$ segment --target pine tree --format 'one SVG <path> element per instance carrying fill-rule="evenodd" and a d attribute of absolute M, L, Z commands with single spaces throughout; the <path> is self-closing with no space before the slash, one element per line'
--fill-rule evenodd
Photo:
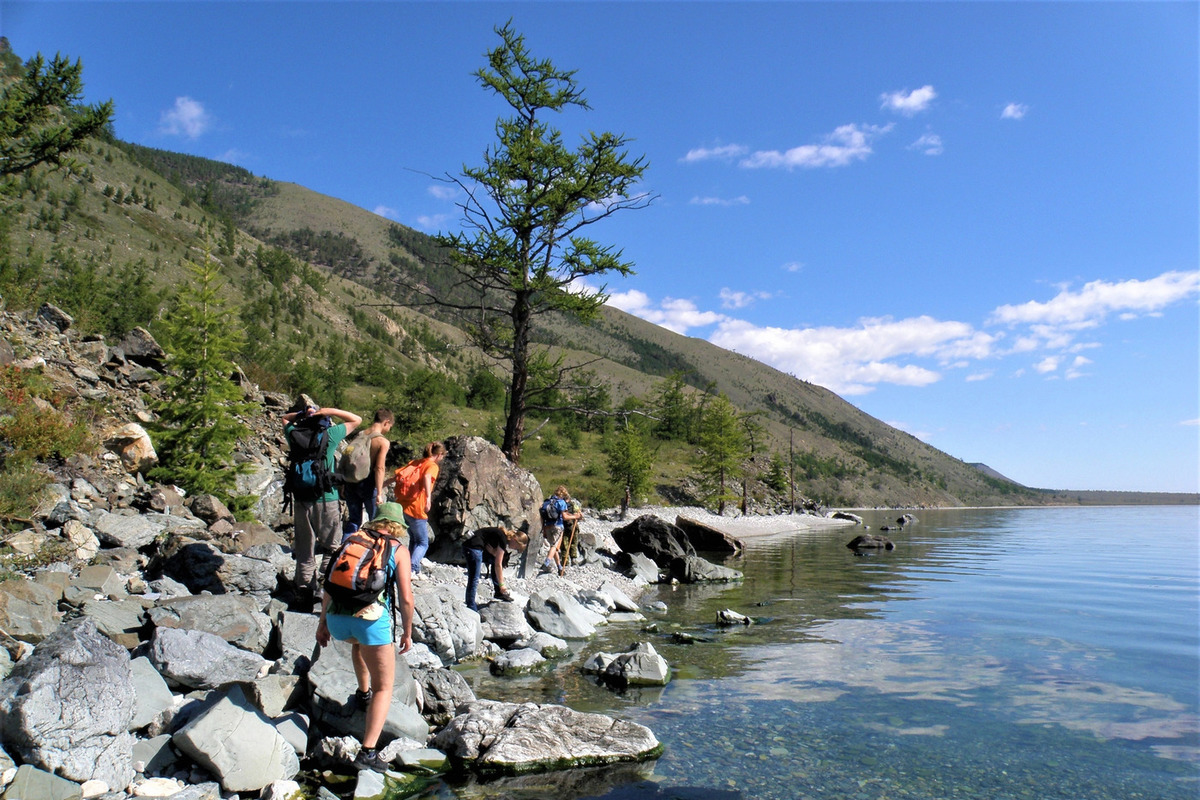
<path fill-rule="evenodd" d="M 726 503 L 737 500 L 738 496 L 733 490 L 733 483 L 740 473 L 747 448 L 745 431 L 736 409 L 725 395 L 719 394 L 706 404 L 701 421 L 700 446 L 702 453 L 700 472 L 706 501 L 717 506 L 718 513 L 723 513 Z"/>
<path fill-rule="evenodd" d="M 164 322 L 163 346 L 169 357 L 164 396 L 156 408 L 159 417 L 153 430 L 161 465 L 150 474 L 152 478 L 176 482 L 191 492 L 214 494 L 235 509 L 246 506 L 253 498 L 241 498 L 235 503 L 232 496 L 237 475 L 245 471 L 246 465 L 233 463 L 234 448 L 248 430 L 236 415 L 250 411 L 240 387 L 231 379 L 235 368 L 232 359 L 242 342 L 235 315 L 227 310 L 219 292 L 222 285 L 217 265 L 210 260 L 206 251 L 203 265 L 186 262 L 194 281 L 182 290 Z"/>
<path fill-rule="evenodd" d="M 621 494 L 621 516 L 623 520 L 633 497 L 646 493 L 650 487 L 650 479 L 654 463 L 654 454 L 650 449 L 643 434 L 635 426 L 627 426 L 616 435 L 607 453 L 607 467 L 611 483 Z"/>

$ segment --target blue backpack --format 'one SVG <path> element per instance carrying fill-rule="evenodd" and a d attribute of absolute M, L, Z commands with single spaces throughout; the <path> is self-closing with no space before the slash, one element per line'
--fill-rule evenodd
<path fill-rule="evenodd" d="M 551 497 L 544 501 L 540 509 L 540 515 L 543 526 L 557 525 L 560 519 L 560 510 L 557 498 Z"/>

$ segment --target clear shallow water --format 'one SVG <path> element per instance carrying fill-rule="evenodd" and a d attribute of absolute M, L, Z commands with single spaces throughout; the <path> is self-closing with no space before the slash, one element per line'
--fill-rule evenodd
<path fill-rule="evenodd" d="M 914 526 L 888 533 L 897 549 L 859 558 L 844 547 L 855 529 L 788 531 L 750 541 L 745 556 L 728 563 L 746 574 L 743 584 L 658 589 L 670 612 L 650 620 L 658 630 L 646 633 L 641 625 L 609 626 L 579 654 L 626 649 L 633 641 L 650 640 L 676 671 L 667 688 L 615 694 L 580 676 L 576 664 L 561 666 L 551 674 L 478 689 L 495 699 L 555 702 L 621 716 L 648 725 L 667 747 L 657 763 L 491 783 L 432 787 L 426 797 L 603 797 L 607 800 L 771 798 L 1197 798 L 1200 788 L 1200 509 L 1168 507 L 924 511 Z M 751 627 L 720 630 L 712 622 L 723 607 L 755 617 Z M 873 531 L 894 520 L 896 514 L 864 514 Z M 708 639 L 688 646 L 674 642 L 677 630 Z"/>

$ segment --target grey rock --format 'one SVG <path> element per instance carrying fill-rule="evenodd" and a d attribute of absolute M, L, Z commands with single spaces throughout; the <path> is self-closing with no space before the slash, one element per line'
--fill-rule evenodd
<path fill-rule="evenodd" d="M 220 784 L 213 782 L 204 782 L 202 783 L 189 785 L 171 796 L 171 800 L 221 800 Z"/>
<path fill-rule="evenodd" d="M 27 764 L 17 768 L 16 775 L 5 791 L 4 797 L 8 800 L 77 800 L 82 797 L 81 785 Z"/>
<path fill-rule="evenodd" d="M 527 557 L 518 558 L 512 566 L 516 577 L 532 576 L 535 566 L 530 561 L 542 547 L 541 529 L 538 511 L 543 498 L 541 487 L 532 474 L 509 461 L 499 448 L 482 438 L 459 436 L 446 440 L 447 453 L 441 464 L 439 477 L 434 489 L 429 517 L 434 536 L 428 556 L 431 560 L 462 564 L 461 544 L 478 528 L 496 525 L 529 530 L 530 539 Z"/>
<path fill-rule="evenodd" d="M 199 494 L 189 498 L 186 505 L 192 513 L 210 526 L 219 520 L 223 520 L 231 522 L 235 520 L 234 515 L 220 499 L 210 494 Z"/>
<path fill-rule="evenodd" d="M 38 309 L 37 318 L 51 325 L 61 331 L 66 331 L 73 323 L 73 317 L 61 309 L 54 305 L 49 303 L 45 303 Z"/>
<path fill-rule="evenodd" d="M 244 686 L 247 696 L 257 708 L 270 718 L 280 717 L 285 710 L 298 702 L 303 691 L 300 685 L 301 678 L 295 675 L 285 674 L 270 674 Z M 304 748 L 298 748 L 299 753 Z"/>
<path fill-rule="evenodd" d="M 534 633 L 527 639 L 519 641 L 513 646 L 533 649 L 547 659 L 562 657 L 570 653 L 569 645 L 565 640 L 540 631 Z"/>
<path fill-rule="evenodd" d="M 131 650 L 139 645 L 139 632 L 145 623 L 145 610 L 140 600 L 127 599 L 118 601 L 104 600 L 87 600 L 82 607 L 82 614 L 95 622 L 99 630 L 115 642 Z"/>
<path fill-rule="evenodd" d="M 17 580 L 0 583 L 0 627 L 9 635 L 21 641 L 35 644 L 53 633 L 59 624 L 59 613 L 57 609 L 58 593 L 49 587 L 32 581 Z"/>
<path fill-rule="evenodd" d="M 729 555 L 734 555 L 743 551 L 744 547 L 742 541 L 706 523 L 680 515 L 676 517 L 675 526 L 682 530 L 690 543 L 697 552 L 717 552 Z"/>
<path fill-rule="evenodd" d="M 141 729 L 149 725 L 165 711 L 173 707 L 175 702 L 174 697 L 165 681 L 147 657 L 137 657 L 131 661 L 131 678 L 136 700 L 134 713 L 129 724 L 129 730 L 133 731 Z"/>
<path fill-rule="evenodd" d="M 658 755 L 662 748 L 652 732 L 643 726 L 603 715 L 579 712 L 559 705 L 513 704 L 481 700 L 470 704 L 433 738 L 430 744 L 474 770 L 486 774 L 507 774 L 649 759 Z"/>
<path fill-rule="evenodd" d="M 147 776 L 158 776 L 167 775 L 174 772 L 179 761 L 179 757 L 171 746 L 171 736 L 167 734 L 162 734 L 148 739 L 138 739 L 135 743 L 133 749 L 133 764 L 138 771 Z"/>
<path fill-rule="evenodd" d="M 77 519 L 70 518 L 63 521 L 60 531 L 60 536 L 66 544 L 69 556 L 78 561 L 87 562 L 96 556 L 100 549 L 100 541 L 93 531 Z"/>
<path fill-rule="evenodd" d="M 161 573 L 184 584 L 194 595 L 208 590 L 214 594 L 243 593 L 265 597 L 277 588 L 278 573 L 271 563 L 246 556 L 225 553 L 210 542 L 179 538 L 173 540 L 163 552 L 160 562 Z"/>
<path fill-rule="evenodd" d="M 639 608 L 636 602 L 630 598 L 617 585 L 610 581 L 606 581 L 599 587 L 599 591 L 605 594 L 612 599 L 614 608 L 618 611 L 625 612 L 638 612 Z"/>
<path fill-rule="evenodd" d="M 281 614 L 278 626 L 282 654 L 271 671 L 283 674 L 306 674 L 319 651 L 316 642 L 316 632 L 319 618 L 313 614 L 286 611 Z"/>
<path fill-rule="evenodd" d="M 114 513 L 100 510 L 93 513 L 90 522 L 90 526 L 102 543 L 109 546 L 140 548 L 151 543 L 163 532 L 163 528 L 141 514 Z"/>
<path fill-rule="evenodd" d="M 716 624 L 720 626 L 733 626 L 740 625 L 747 626 L 752 624 L 752 620 L 748 617 L 730 609 L 724 609 L 717 612 L 716 617 Z"/>
<path fill-rule="evenodd" d="M 309 669 L 308 680 L 312 690 L 311 708 L 314 722 L 323 729 L 343 735 L 361 735 L 366 715 L 353 703 L 353 695 L 357 687 L 350 656 L 351 648 L 348 643 L 335 640 L 320 650 L 319 656 Z M 422 741 L 428 736 L 429 726 L 417 711 L 418 687 L 402 655 L 397 655 L 393 696 L 383 731 L 386 739 L 404 736 Z"/>
<path fill-rule="evenodd" d="M 290 744 L 298 755 L 303 758 L 306 751 L 310 725 L 308 716 L 297 712 L 293 712 L 272 719 L 272 723 L 281 736 Z"/>
<path fill-rule="evenodd" d="M 852 550 L 876 549 L 893 550 L 896 546 L 889 538 L 875 534 L 860 534 L 847 543 L 846 547 Z"/>
<path fill-rule="evenodd" d="M 129 331 L 117 346 L 125 357 L 141 365 L 161 370 L 165 366 L 166 353 L 147 330 L 141 327 L 136 327 Z"/>
<path fill-rule="evenodd" d="M 670 573 L 673 578 L 683 583 L 714 582 L 730 582 L 740 580 L 744 577 L 741 572 L 730 568 L 715 564 L 699 556 L 692 555 L 677 558 L 671 561 L 669 568 Z"/>
<path fill-rule="evenodd" d="M 414 591 L 413 641 L 424 643 L 447 664 L 452 664 L 464 659 L 482 654 L 483 631 L 478 615 L 466 607 L 460 590 L 454 587 L 442 585 L 429 586 L 421 585 Z"/>
<path fill-rule="evenodd" d="M 451 719 L 459 706 L 476 700 L 475 694 L 466 680 L 460 673 L 450 669 L 441 667 L 433 669 L 413 669 L 412 674 L 420 689 L 420 710 L 423 716 L 431 720 L 437 725 L 443 725 Z"/>
<path fill-rule="evenodd" d="M 637 686 L 664 686 L 670 681 L 670 669 L 667 663 L 649 642 L 637 643 L 628 652 L 615 655 L 604 653 L 598 653 L 586 661 L 582 668 L 584 672 L 598 675 L 601 679 L 620 687 Z"/>
<path fill-rule="evenodd" d="M 222 698 L 172 736 L 173 745 L 212 773 L 227 792 L 258 791 L 276 780 L 291 780 L 299 771 L 299 761 L 296 751 L 265 717 L 250 705 L 239 687 L 230 688 Z"/>
<path fill-rule="evenodd" d="M 157 627 L 179 628 L 204 631 L 214 634 L 242 649 L 261 654 L 266 649 L 271 633 L 271 622 L 267 615 L 258 610 L 260 604 L 252 598 L 234 594 L 202 595 L 165 600 L 147 612 L 150 621 Z"/>
<path fill-rule="evenodd" d="M 484 638 L 499 643 L 511 642 L 531 636 L 533 632 L 525 616 L 523 604 L 516 602 L 500 602 L 489 603 L 481 607 L 479 612 Z"/>
<path fill-rule="evenodd" d="M 158 595 L 159 599 L 169 599 L 179 597 L 189 597 L 191 594 L 187 587 L 181 583 L 169 577 L 162 577 L 149 582 L 148 587 L 154 594 Z"/>
<path fill-rule="evenodd" d="M 618 570 L 628 577 L 648 583 L 656 583 L 659 579 L 659 569 L 657 564 L 647 556 L 641 553 L 620 552 L 616 556 L 615 562 Z"/>
<path fill-rule="evenodd" d="M 542 668 L 546 663 L 546 659 L 536 650 L 528 648 L 520 648 L 503 652 L 491 661 L 489 669 L 493 675 L 510 676 L 527 674 Z"/>
<path fill-rule="evenodd" d="M 686 535 L 680 528 L 654 515 L 647 514 L 637 518 L 630 524 L 613 530 L 612 535 L 615 542 L 624 552 L 644 554 L 662 568 L 667 568 L 674 558 L 696 555 L 696 551 Z"/>
<path fill-rule="evenodd" d="M 235 682 L 252 681 L 267 670 L 270 663 L 258 655 L 239 649 L 213 634 L 200 631 L 166 628 L 156 628 L 148 650 L 148 657 L 161 674 L 171 683 L 192 688 L 211 689 Z"/>
<path fill-rule="evenodd" d="M 120 790 L 133 779 L 132 760 L 133 737 L 128 731 L 135 705 L 129 655 L 125 650 L 103 636 L 92 621 L 85 618 L 64 624 L 19 664 L 0 688 L 0 729 L 6 746 L 21 756 L 21 760 L 75 781 L 100 780 Z"/>
<path fill-rule="evenodd" d="M 562 591 L 551 590 L 534 593 L 531 597 L 525 613 L 535 629 L 563 639 L 586 639 L 595 634 L 595 626 L 604 622 L 603 616 L 586 609 L 572 596 Z"/>

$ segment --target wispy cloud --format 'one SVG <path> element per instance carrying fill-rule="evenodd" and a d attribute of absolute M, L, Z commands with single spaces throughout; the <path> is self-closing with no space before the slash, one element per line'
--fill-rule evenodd
<path fill-rule="evenodd" d="M 794 273 L 802 271 L 804 267 L 803 262 L 795 261 L 784 263 L 781 268 L 785 271 Z"/>
<path fill-rule="evenodd" d="M 458 190 L 456 186 L 443 184 L 435 184 L 427 187 L 427 193 L 437 199 L 447 201 L 455 199 L 458 195 Z"/>
<path fill-rule="evenodd" d="M 742 157 L 748 152 L 748 148 L 741 145 L 732 144 L 709 148 L 701 147 L 690 150 L 681 160 L 686 163 L 691 163 L 710 160 L 731 160 Z"/>
<path fill-rule="evenodd" d="M 922 151 L 924 154 L 932 156 L 941 155 L 944 149 L 942 139 L 938 134 L 928 133 L 919 138 L 909 146 L 909 149 L 918 150 Z"/>
<path fill-rule="evenodd" d="M 1180 422 L 1180 425 L 1185 426 L 1200 426 L 1200 418 L 1195 418 Z"/>
<path fill-rule="evenodd" d="M 993 312 L 990 322 L 1003 325 L 1029 325 L 1034 334 L 1043 339 L 1060 339 L 1071 336 L 1074 332 L 1098 326 L 1111 314 L 1117 314 L 1124 320 L 1157 313 L 1166 307 L 1200 292 L 1200 272 L 1169 271 L 1151 279 L 1111 282 L 1100 280 L 1089 282 L 1076 292 L 1064 286 L 1054 298 L 1046 302 L 1032 301 L 1017 305 L 1002 305 Z"/>
<path fill-rule="evenodd" d="M 1008 103 L 1001 112 L 1001 119 L 1021 120 L 1028 112 L 1029 106 L 1017 103 Z"/>
<path fill-rule="evenodd" d="M 434 214 L 432 215 L 421 215 L 417 217 L 416 222 L 419 228 L 426 231 L 435 230 L 440 230 L 451 217 L 453 215 L 447 214 Z"/>
<path fill-rule="evenodd" d="M 931 84 L 909 92 L 904 90 L 881 94 L 881 108 L 911 117 L 928 109 L 938 95 Z"/>
<path fill-rule="evenodd" d="M 746 205 L 750 204 L 750 199 L 744 195 L 733 198 L 725 198 L 706 196 L 707 197 L 695 196 L 688 202 L 693 205 L 710 206 L 720 206 L 724 207 Z"/>
<path fill-rule="evenodd" d="M 848 124 L 839 127 L 825 137 L 821 143 L 798 146 L 785 151 L 773 150 L 756 151 L 739 162 L 740 166 L 748 168 L 781 168 L 786 169 L 805 168 L 840 167 L 864 160 L 873 152 L 871 144 L 874 139 L 890 131 L 892 125 L 882 126 Z"/>
<path fill-rule="evenodd" d="M 737 309 L 747 307 L 753 305 L 756 301 L 761 300 L 770 299 L 774 294 L 764 291 L 749 292 L 737 291 L 727 288 L 722 288 L 719 293 L 721 301 L 722 307 L 728 309 Z"/>
<path fill-rule="evenodd" d="M 399 214 L 398 210 L 384 205 L 377 205 L 372 211 L 377 215 L 395 221 L 399 221 Z"/>
<path fill-rule="evenodd" d="M 211 117 L 200 102 L 186 96 L 182 96 L 177 98 L 173 107 L 161 114 L 159 130 L 163 134 L 176 136 L 181 135 L 191 139 L 196 139 L 208 130 L 212 123 Z"/>
<path fill-rule="evenodd" d="M 681 334 L 712 326 L 708 341 L 844 395 L 866 394 L 882 383 L 920 387 L 940 381 L 946 370 L 977 368 L 964 379 L 969 382 L 992 379 L 996 370 L 985 363 L 1020 354 L 1033 360 L 1008 374 L 1017 379 L 1031 370 L 1049 380 L 1086 378 L 1094 361 L 1080 353 L 1100 347 L 1097 341 L 1074 341 L 1079 328 L 1100 326 L 1112 314 L 1153 314 L 1200 291 L 1200 273 L 1169 272 L 1147 281 L 1091 282 L 1077 293 L 1065 288 L 1051 301 L 998 307 L 986 324 L 1028 328 L 1018 334 L 984 331 L 967 322 L 936 319 L 926 315 L 901 319 L 886 317 L 864 318 L 851 327 L 786 328 L 760 325 L 722 313 L 701 310 L 692 300 L 668 298 L 658 304 L 642 291 L 634 290 L 610 297 L 609 304 Z M 723 289 L 719 295 L 726 310 L 742 309 L 766 295 Z"/>

